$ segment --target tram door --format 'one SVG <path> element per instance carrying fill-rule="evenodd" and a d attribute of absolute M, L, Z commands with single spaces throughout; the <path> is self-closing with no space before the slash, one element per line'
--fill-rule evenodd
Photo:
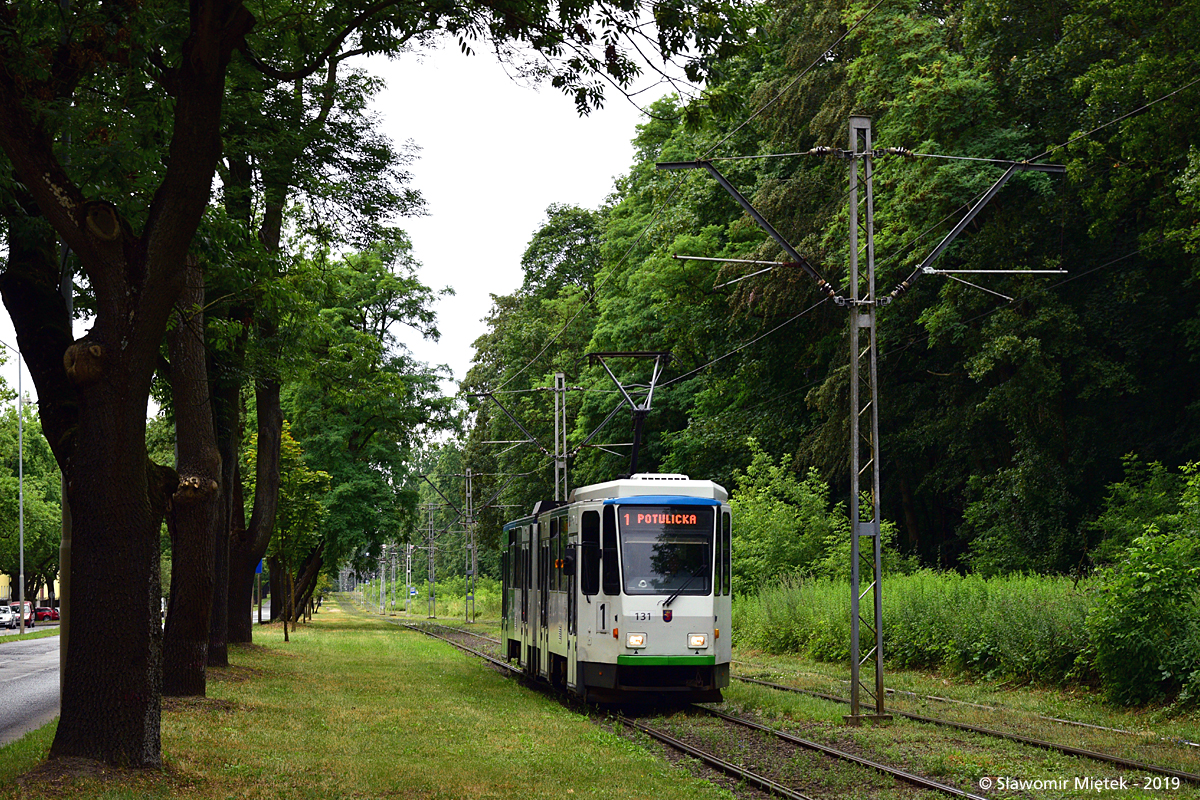
<path fill-rule="evenodd" d="M 549 676 L 549 629 L 550 579 L 553 563 L 550 556 L 550 524 L 538 523 L 538 546 L 538 589 L 537 593 L 538 603 L 538 673 L 543 676 Z"/>
<path fill-rule="evenodd" d="M 520 587 L 519 606 L 519 625 L 521 646 L 520 665 L 526 671 L 532 671 L 533 667 L 529 652 L 532 646 L 530 631 L 530 597 L 533 589 L 530 535 L 531 527 L 519 528 L 518 576 L 517 583 Z"/>
<path fill-rule="evenodd" d="M 568 529 L 562 535 L 568 540 L 568 546 L 565 552 L 573 556 L 564 561 L 565 573 L 565 586 L 567 601 L 567 667 L 566 682 L 568 686 L 574 688 L 577 684 L 577 650 L 578 638 L 577 634 L 578 612 L 578 585 L 577 576 L 579 567 L 577 555 L 578 551 L 578 531 L 570 531 L 568 519 L 563 518 L 563 526 Z"/>

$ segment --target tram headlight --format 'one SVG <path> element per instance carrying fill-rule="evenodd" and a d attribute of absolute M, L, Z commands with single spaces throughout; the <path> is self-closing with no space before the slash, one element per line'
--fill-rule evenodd
<path fill-rule="evenodd" d="M 692 633 L 688 635 L 688 649 L 703 649 L 708 647 L 708 637 L 706 633 Z"/>
<path fill-rule="evenodd" d="M 626 647 L 632 649 L 641 649 L 646 647 L 647 637 L 646 633 L 628 633 L 626 639 Z"/>

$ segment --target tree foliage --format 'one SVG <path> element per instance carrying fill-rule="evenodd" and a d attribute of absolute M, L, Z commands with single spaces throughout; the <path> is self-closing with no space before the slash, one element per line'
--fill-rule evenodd
<path fill-rule="evenodd" d="M 22 437 L 18 436 L 18 413 L 15 402 L 0 411 L 0 572 L 8 576 L 15 601 L 21 562 L 20 543 L 22 525 L 24 533 L 24 579 L 23 596 L 27 599 L 37 597 L 42 589 L 52 589 L 58 577 L 59 549 L 61 534 L 61 477 L 49 446 L 42 433 L 35 405 L 25 402 Z"/>
<path fill-rule="evenodd" d="M 1115 558 L 1142 532 L 1132 521 L 1171 513 L 1150 496 L 1172 483 L 1163 472 L 1189 461 L 1200 437 L 1200 383 L 1190 365 L 1199 354 L 1196 213 L 1199 206 L 1195 70 L 1200 13 L 1186 4 L 1053 3 L 891 0 L 877 7 L 826 0 L 778 0 L 765 9 L 750 46 L 720 64 L 698 100 L 663 99 L 636 133 L 634 161 L 598 214 L 600 263 L 586 292 L 556 276 L 552 259 L 515 294 L 497 298 L 468 387 L 509 391 L 510 410 L 533 432 L 548 430 L 550 377 L 559 369 L 583 392 L 568 396 L 572 448 L 594 432 L 617 403 L 609 377 L 580 360 L 586 351 L 671 351 L 674 362 L 655 393 L 643 466 L 719 480 L 761 513 L 744 524 L 799 533 L 762 551 L 775 559 L 821 538 L 819 523 L 797 523 L 822 484 L 834 499 L 847 493 L 847 314 L 821 298 L 799 270 L 687 260 L 684 256 L 790 261 L 703 170 L 660 172 L 654 163 L 709 158 L 832 284 L 844 287 L 848 257 L 845 161 L 804 154 L 814 147 L 845 149 L 851 112 L 873 118 L 876 267 L 881 293 L 901 283 L 1004 168 L 989 158 L 1064 163 L 1066 176 L 1024 172 L 1011 180 L 934 264 L 945 270 L 1066 270 L 1066 275 L 980 275 L 970 280 L 1012 301 L 948 278 L 925 275 L 878 315 L 883 514 L 897 525 L 897 546 L 926 565 L 997 572 L 1084 572 Z M 498 472 L 537 472 L 536 479 L 506 492 L 509 503 L 548 496 L 550 471 L 545 454 L 504 454 L 467 444 L 467 459 Z M 573 453 L 572 483 L 611 479 L 624 470 L 628 450 L 587 448 Z M 504 414 L 480 404 L 469 441 L 520 438 Z M 1105 492 L 1138 494 L 1145 503 L 1120 521 Z M 622 411 L 592 443 L 628 441 Z M 1161 466 L 1123 478 L 1129 453 Z M 956 158 L 883 157 L 885 146 Z M 767 577 L 783 569 L 763 557 L 756 571 Z M 550 222 L 530 244 L 543 248 Z M 632 367 L 621 380 L 646 382 Z"/>

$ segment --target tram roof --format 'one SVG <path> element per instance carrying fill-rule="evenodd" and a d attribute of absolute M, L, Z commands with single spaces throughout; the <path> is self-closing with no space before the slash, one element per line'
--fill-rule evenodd
<path fill-rule="evenodd" d="M 572 492 L 571 498 L 573 502 L 598 500 L 644 498 L 635 502 L 663 504 L 667 502 L 680 503 L 685 498 L 707 499 L 711 502 L 726 502 L 729 495 L 725 488 L 711 481 L 690 479 L 687 475 L 640 473 L 627 478 L 579 487 Z"/>

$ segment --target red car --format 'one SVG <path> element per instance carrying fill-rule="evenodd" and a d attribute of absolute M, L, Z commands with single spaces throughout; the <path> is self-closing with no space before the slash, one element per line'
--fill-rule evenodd
<path fill-rule="evenodd" d="M 27 601 L 23 604 L 26 614 L 25 628 L 30 628 L 34 627 L 35 619 L 35 615 L 33 607 L 31 603 Z M 16 618 L 19 626 L 21 615 L 21 604 L 17 603 L 11 603 L 10 607 Z"/>
<path fill-rule="evenodd" d="M 37 607 L 34 611 L 36 620 L 40 621 L 49 620 L 60 620 L 59 610 L 49 607 Z"/>

